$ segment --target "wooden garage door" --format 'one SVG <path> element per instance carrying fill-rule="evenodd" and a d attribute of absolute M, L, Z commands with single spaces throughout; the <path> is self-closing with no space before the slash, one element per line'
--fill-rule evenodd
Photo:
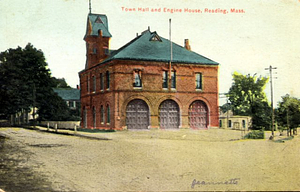
<path fill-rule="evenodd" d="M 190 127 L 196 129 L 207 128 L 208 124 L 208 112 L 206 104 L 202 101 L 196 101 L 192 103 L 189 108 L 189 121 Z"/>
<path fill-rule="evenodd" d="M 127 105 L 126 112 L 126 124 L 128 129 L 147 129 L 149 125 L 149 108 L 147 104 L 142 100 L 136 99 L 138 100 L 133 100 Z"/>
<path fill-rule="evenodd" d="M 179 107 L 177 103 L 175 101 L 171 100 L 167 100 L 163 102 L 162 102 L 159 109 L 160 127 L 160 128 L 169 129 L 175 128 L 179 128 L 180 122 L 180 118 Z"/>

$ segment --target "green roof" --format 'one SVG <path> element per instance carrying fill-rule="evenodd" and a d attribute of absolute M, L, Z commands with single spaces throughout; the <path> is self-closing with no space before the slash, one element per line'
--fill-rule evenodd
<path fill-rule="evenodd" d="M 112 37 L 108 29 L 108 20 L 106 15 L 96 14 L 92 14 L 91 12 L 88 16 L 87 26 L 88 26 L 90 21 L 91 25 L 91 33 L 89 34 L 88 35 L 86 31 L 86 35 L 98 36 L 99 35 L 98 31 L 101 30 L 104 37 Z M 87 28 L 88 30 L 88 27 Z"/>
<path fill-rule="evenodd" d="M 80 90 L 78 89 L 62 88 L 53 88 L 54 92 L 56 92 L 62 99 L 66 101 L 71 100 L 80 100 Z"/>
<path fill-rule="evenodd" d="M 170 40 L 161 37 L 155 32 L 151 32 L 147 30 L 140 35 L 119 49 L 119 50 L 112 52 L 111 56 L 101 63 L 105 63 L 109 61 L 118 59 L 123 60 L 140 60 L 147 61 L 170 62 Z M 218 65 L 218 63 L 185 48 L 173 42 L 172 43 L 172 63 L 182 63 L 197 64 Z"/>

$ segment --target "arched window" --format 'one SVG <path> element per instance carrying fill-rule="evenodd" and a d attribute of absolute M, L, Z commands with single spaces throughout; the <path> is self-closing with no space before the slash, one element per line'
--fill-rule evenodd
<path fill-rule="evenodd" d="M 110 107 L 111 106 L 107 105 L 107 112 L 106 116 L 107 114 L 107 119 L 106 123 L 109 124 L 110 122 Z"/>
<path fill-rule="evenodd" d="M 110 75 L 109 71 L 106 71 L 106 89 L 110 89 Z"/>
<path fill-rule="evenodd" d="M 103 105 L 101 105 L 100 112 L 100 116 L 101 124 L 104 124 L 105 117 L 104 114 L 104 109 Z"/>
<path fill-rule="evenodd" d="M 95 94 L 96 90 L 96 76 L 91 77 L 93 78 L 93 91 Z"/>
<path fill-rule="evenodd" d="M 88 74 L 87 81 L 87 91 L 89 94 L 90 90 L 90 78 Z"/>
<path fill-rule="evenodd" d="M 103 91 L 104 87 L 104 80 L 103 75 L 104 74 L 100 73 L 100 90 Z"/>
<path fill-rule="evenodd" d="M 93 107 L 93 127 L 96 128 L 96 109 L 97 108 Z"/>

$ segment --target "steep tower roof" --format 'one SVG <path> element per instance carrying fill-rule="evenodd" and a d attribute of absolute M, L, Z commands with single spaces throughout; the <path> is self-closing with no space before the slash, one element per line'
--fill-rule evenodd
<path fill-rule="evenodd" d="M 147 30 L 140 35 L 119 49 L 113 52 L 110 57 L 103 61 L 102 63 L 117 59 L 126 60 L 139 60 L 147 61 L 170 62 L 170 40 L 161 37 L 155 32 L 151 32 Z M 218 63 L 194 52 L 187 49 L 177 44 L 172 42 L 172 50 L 173 54 L 172 61 L 174 63 L 180 63 L 201 64 L 214 65 L 218 65 Z"/>
<path fill-rule="evenodd" d="M 103 35 L 103 37 L 112 37 L 108 29 L 108 20 L 106 15 L 98 14 L 94 14 L 90 13 L 88 16 L 87 21 L 87 28 L 86 32 L 85 37 L 89 35 L 94 36 L 98 36 L 99 34 L 99 30 L 101 30 Z"/>

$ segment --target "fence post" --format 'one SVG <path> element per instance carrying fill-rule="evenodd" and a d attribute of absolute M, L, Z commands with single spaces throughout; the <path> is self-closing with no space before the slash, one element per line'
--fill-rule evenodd
<path fill-rule="evenodd" d="M 55 125 L 55 132 L 57 132 L 57 122 Z"/>
<path fill-rule="evenodd" d="M 49 126 L 50 128 L 49 122 L 47 122 L 47 131 L 49 131 Z"/>

